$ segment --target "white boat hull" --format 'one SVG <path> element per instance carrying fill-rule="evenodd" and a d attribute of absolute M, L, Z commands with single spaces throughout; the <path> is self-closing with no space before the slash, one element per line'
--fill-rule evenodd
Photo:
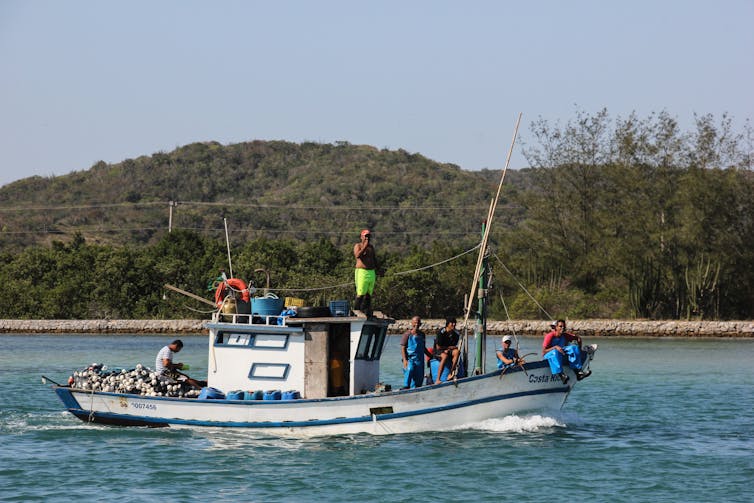
<path fill-rule="evenodd" d="M 60 386 L 55 390 L 70 412 L 87 422 L 127 425 L 186 427 L 218 427 L 247 428 L 262 433 L 296 437 L 355 433 L 391 434 L 441 430 L 522 413 L 559 411 L 576 381 L 572 369 L 565 370 L 571 378 L 567 386 L 556 376 L 552 376 L 546 362 L 535 362 L 504 372 L 499 371 L 423 388 L 332 398 L 266 401 L 214 400 L 142 396 L 81 390 Z"/>

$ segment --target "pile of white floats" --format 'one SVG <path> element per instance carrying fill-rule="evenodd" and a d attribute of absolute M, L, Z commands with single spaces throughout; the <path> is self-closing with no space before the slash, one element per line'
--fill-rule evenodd
<path fill-rule="evenodd" d="M 196 398 L 201 390 L 195 390 L 187 383 L 173 380 L 165 376 L 162 376 L 138 363 L 134 369 L 108 369 L 104 364 L 94 363 L 86 368 L 73 373 L 68 382 L 70 386 L 79 389 L 104 392 L 132 394 L 147 396 L 158 396 Z"/>

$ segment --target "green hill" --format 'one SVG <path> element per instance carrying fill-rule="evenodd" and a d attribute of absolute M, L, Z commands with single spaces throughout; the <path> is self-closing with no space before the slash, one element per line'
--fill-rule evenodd
<path fill-rule="evenodd" d="M 88 242 L 113 244 L 153 242 L 168 230 L 171 200 L 173 229 L 190 229 L 219 238 L 223 233 L 223 217 L 227 219 L 234 241 L 260 237 L 317 239 L 325 236 L 337 244 L 350 243 L 363 227 L 373 228 L 382 246 L 394 247 L 426 243 L 430 234 L 433 240 L 444 238 L 465 241 L 477 239 L 480 224 L 499 180 L 499 173 L 465 171 L 453 164 L 438 163 L 419 154 L 348 144 L 292 143 L 280 141 L 255 141 L 224 146 L 216 142 L 194 143 L 167 153 L 158 153 L 113 164 L 99 162 L 87 170 L 60 176 L 26 178 L 0 188 L 0 237 L 4 246 L 15 248 L 58 240 L 66 241 L 79 232 Z"/>

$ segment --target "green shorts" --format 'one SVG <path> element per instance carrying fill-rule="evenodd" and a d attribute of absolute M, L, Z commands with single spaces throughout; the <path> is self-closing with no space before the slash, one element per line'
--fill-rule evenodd
<path fill-rule="evenodd" d="M 376 272 L 377 271 L 359 268 L 355 268 L 355 274 L 356 296 L 370 295 L 373 294 L 376 278 Z"/>

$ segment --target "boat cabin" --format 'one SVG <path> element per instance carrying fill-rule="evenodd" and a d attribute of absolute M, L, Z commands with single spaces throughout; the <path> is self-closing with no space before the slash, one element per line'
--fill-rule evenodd
<path fill-rule="evenodd" d="M 265 391 L 298 392 L 302 398 L 312 399 L 363 394 L 375 390 L 379 382 L 379 363 L 386 340 L 388 325 L 395 320 L 351 317 L 298 318 L 294 317 L 233 315 L 216 313 L 209 324 L 208 385 L 227 393 L 233 391 Z"/>

